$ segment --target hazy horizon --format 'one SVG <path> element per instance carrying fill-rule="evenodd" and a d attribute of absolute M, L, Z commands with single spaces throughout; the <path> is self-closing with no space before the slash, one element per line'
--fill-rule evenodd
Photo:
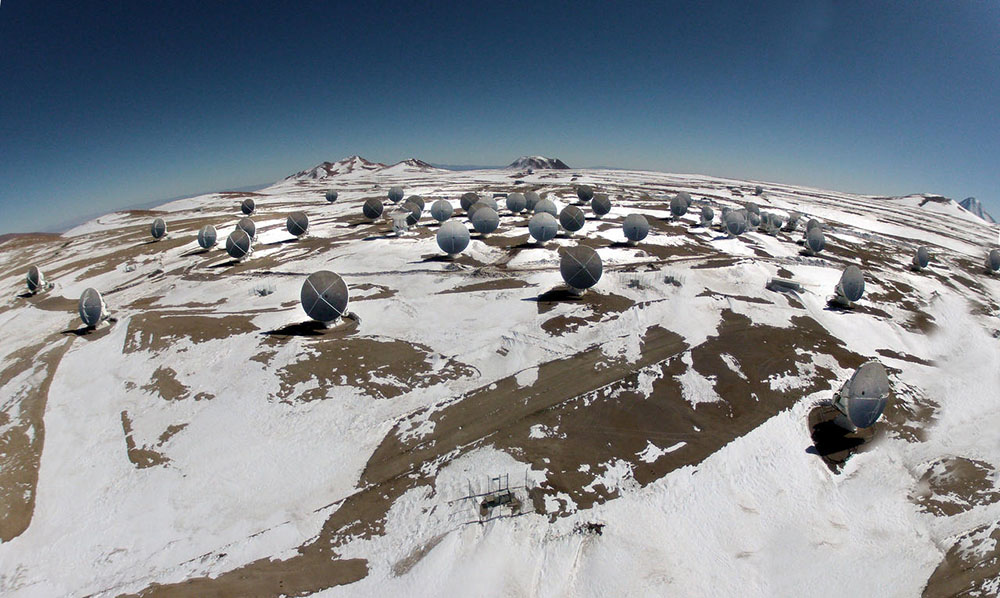
<path fill-rule="evenodd" d="M 995 217 L 1000 214 L 995 156 L 1000 155 L 1000 5 L 909 3 L 897 6 L 811 0 L 763 5 L 676 3 L 610 11 L 605 4 L 581 2 L 569 10 L 533 4 L 462 4 L 407 8 L 376 4 L 333 10 L 326 4 L 274 4 L 251 11 L 185 1 L 164 5 L 64 3 L 44 6 L 7 2 L 0 5 L 0 62 L 7 92 L 0 96 L 0 210 L 0 233 L 46 229 L 67 221 L 136 204 L 274 181 L 320 162 L 356 154 L 388 164 L 413 156 L 436 164 L 506 164 L 525 153 L 558 157 L 574 168 L 592 165 L 760 180 L 873 195 L 940 194 L 958 200 L 974 195 Z"/>
<path fill-rule="evenodd" d="M 230 191 L 254 191 L 265 188 L 278 182 L 286 177 L 282 177 L 276 180 L 242 186 L 206 189 L 177 196 L 161 198 L 145 198 L 131 202 L 127 201 L 107 210 L 101 210 L 74 216 L 41 229 L 28 231 L 2 231 L 0 234 L 15 233 L 61 233 L 95 218 L 110 212 L 133 209 L 147 209 L 170 202 L 214 193 Z M 498 169 L 506 168 L 507 164 L 487 165 L 445 164 L 423 159 L 418 156 L 409 156 L 400 160 L 383 162 L 388 166 L 410 158 L 420 159 L 438 168 L 459 170 Z M 597 165 L 577 166 L 570 164 L 572 170 L 593 170 L 604 169 L 657 171 L 649 169 L 638 169 L 625 166 Z M 313 167 L 324 162 L 337 162 L 357 154 L 350 155 L 320 161 L 285 176 L 290 176 Z M 805 183 L 789 181 L 759 181 L 759 182 L 806 187 L 822 188 Z M 703 172 L 669 172 L 673 174 L 686 174 L 710 176 L 721 178 L 735 178 L 719 174 Z M 825 190 L 847 192 L 863 195 L 879 195 L 863 192 L 828 188 Z M 932 193 L 932 192 L 915 191 L 911 193 Z M 950 198 L 960 202 L 963 198 Z M 524 156 L 534 156 L 539 154 L 524 154 Z M 909 195 L 910 193 L 900 193 L 895 195 Z M 549 158 L 558 158 L 558 156 L 545 156 Z M 335 186 L 335 178 L 330 181 Z M 378 160 L 369 160 L 373 162 L 381 162 Z M 745 180 L 755 180 L 749 177 Z M 361 158 L 369 159 L 366 155 Z"/>

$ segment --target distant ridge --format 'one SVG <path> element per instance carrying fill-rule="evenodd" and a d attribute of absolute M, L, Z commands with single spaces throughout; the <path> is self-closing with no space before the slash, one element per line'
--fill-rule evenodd
<path fill-rule="evenodd" d="M 319 164 L 314 167 L 288 176 L 285 180 L 296 179 L 304 179 L 319 180 L 339 175 L 360 171 L 373 171 L 385 168 L 388 165 L 369 161 L 357 155 L 354 155 L 347 158 L 334 162 L 324 162 Z"/>
<path fill-rule="evenodd" d="M 370 161 L 358 155 L 354 155 L 335 162 L 323 162 L 313 167 L 288 176 L 283 180 L 320 180 L 355 173 L 374 173 L 382 171 L 389 173 L 405 171 L 432 171 L 440 169 L 422 160 L 415 158 L 409 158 L 391 165 Z"/>
<path fill-rule="evenodd" d="M 969 197 L 959 202 L 960 206 L 974 215 L 991 224 L 995 224 L 998 222 L 987 212 L 986 212 L 981 203 L 974 197 Z"/>
<path fill-rule="evenodd" d="M 422 160 L 412 157 L 389 166 L 383 168 L 381 170 L 392 172 L 403 171 L 411 171 L 415 170 L 424 172 L 438 170 L 440 169 Z"/>
<path fill-rule="evenodd" d="M 482 169 L 495 168 L 489 167 L 437 166 L 417 158 L 412 157 L 390 165 L 370 161 L 358 155 L 354 155 L 335 162 L 325 161 L 311 168 L 303 170 L 288 176 L 283 180 L 322 180 L 333 177 L 355 173 L 375 173 L 381 171 L 388 173 L 404 171 L 420 171 Z M 555 169 L 560 170 L 571 169 L 568 165 L 558 158 L 551 158 L 543 156 L 522 156 L 504 168 L 519 171 Z"/>
<path fill-rule="evenodd" d="M 534 170 L 549 169 L 570 169 L 570 167 L 558 158 L 550 158 L 542 156 L 522 156 L 507 166 L 508 169 L 525 170 L 530 169 Z"/>
<path fill-rule="evenodd" d="M 424 169 L 435 169 L 436 167 L 426 162 L 416 158 L 410 158 L 399 162 L 392 166 L 397 166 L 401 165 Z"/>

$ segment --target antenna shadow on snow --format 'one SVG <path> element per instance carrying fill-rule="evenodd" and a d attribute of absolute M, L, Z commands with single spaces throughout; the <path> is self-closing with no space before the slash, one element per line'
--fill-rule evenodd
<path fill-rule="evenodd" d="M 74 329 L 69 329 L 62 331 L 62 334 L 67 335 L 71 334 L 80 337 L 85 336 L 95 331 L 93 329 L 86 327 L 81 327 Z"/>
<path fill-rule="evenodd" d="M 359 220 L 357 221 L 351 222 L 346 225 L 349 228 L 355 228 L 361 226 L 375 225 L 375 222 L 370 220 Z"/>
<path fill-rule="evenodd" d="M 549 290 L 534 297 L 528 297 L 521 300 L 541 303 L 550 302 L 577 302 L 581 300 L 581 295 L 565 287 L 558 287 Z"/>
<path fill-rule="evenodd" d="M 858 448 L 865 444 L 867 438 L 873 432 L 869 430 L 852 432 L 834 422 L 840 414 L 831 404 L 817 406 L 809 416 L 811 436 L 814 444 L 807 448 L 806 452 L 821 457 L 825 463 L 833 472 L 837 473 Z"/>
<path fill-rule="evenodd" d="M 347 313 L 335 323 L 327 324 L 312 320 L 307 320 L 290 324 L 276 329 L 263 332 L 263 335 L 279 339 L 296 337 L 305 338 L 317 338 L 321 337 L 334 338 L 349 335 L 357 331 L 361 320 L 352 312 Z"/>
<path fill-rule="evenodd" d="M 272 330 L 263 332 L 264 335 L 282 337 L 316 337 L 323 336 L 328 330 L 327 326 L 323 323 L 317 321 L 309 320 L 291 324 Z"/>
<path fill-rule="evenodd" d="M 97 328 L 89 328 L 84 326 L 74 329 L 68 329 L 61 332 L 64 335 L 73 335 L 80 338 L 85 338 L 88 340 L 97 340 L 107 335 L 118 320 L 114 318 L 109 318 L 106 322 L 107 325 L 103 325 Z"/>
<path fill-rule="evenodd" d="M 189 257 L 199 255 L 203 255 L 209 253 L 210 249 L 206 249 L 200 248 L 201 249 L 196 249 L 186 252 L 179 257 Z"/>
<path fill-rule="evenodd" d="M 826 311 L 848 313 L 853 313 L 855 310 L 853 306 L 847 306 L 837 302 L 831 299 L 827 301 L 826 306 L 824 309 Z"/>
<path fill-rule="evenodd" d="M 444 254 L 433 254 L 423 257 L 418 263 L 455 263 L 458 257 Z"/>
<path fill-rule="evenodd" d="M 219 263 L 208 266 L 210 268 L 221 268 L 233 266 L 237 265 L 240 261 L 236 259 L 231 259 Z"/>
<path fill-rule="evenodd" d="M 512 246 L 511 249 L 521 250 L 530 249 L 545 249 L 545 245 L 540 245 L 536 243 L 529 240 L 530 241 L 525 241 L 517 245 Z"/>

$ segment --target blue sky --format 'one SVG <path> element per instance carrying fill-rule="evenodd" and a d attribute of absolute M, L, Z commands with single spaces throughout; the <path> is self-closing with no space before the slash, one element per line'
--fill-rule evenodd
<path fill-rule="evenodd" d="M 390 3 L 36 2 L 5 0 L 0 13 L 0 232 L 46 230 L 72 219 L 163 198 L 272 181 L 319 162 L 355 154 L 386 163 L 412 156 L 445 164 L 506 164 L 521 154 L 555 155 L 572 166 L 603 165 L 750 178 L 877 194 L 936 192 L 958 199 L 973 195 L 1000 216 L 1000 2 L 839 2 L 812 0 L 759 3 L 658 2 L 626 7 L 603 2 L 547 3 L 457 2 L 399 8 Z"/>

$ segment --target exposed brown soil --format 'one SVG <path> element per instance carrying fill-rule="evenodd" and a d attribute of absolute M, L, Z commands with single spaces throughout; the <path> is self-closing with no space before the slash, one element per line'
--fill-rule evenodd
<path fill-rule="evenodd" d="M 741 295 L 732 295 L 711 291 L 706 289 L 697 295 L 699 297 L 710 297 L 731 299 L 749 303 L 774 305 L 774 302 L 762 297 L 753 297 Z"/>
<path fill-rule="evenodd" d="M 58 336 L 16 352 L 7 358 L 8 366 L 0 374 L 0 385 L 6 396 L 11 398 L 0 415 L 0 425 L 9 425 L 0 437 L 0 541 L 6 542 L 23 533 L 31 521 L 35 501 L 38 472 L 45 433 L 43 417 L 47 401 L 49 388 L 59 362 L 73 341 L 73 337 L 61 340 Z M 15 388 L 10 385 L 11 379 L 32 368 L 39 368 L 45 377 L 38 384 L 30 383 Z M 13 408 L 17 414 L 17 419 L 12 421 L 10 413 Z"/>
<path fill-rule="evenodd" d="M 911 387 L 902 380 L 896 379 L 893 385 L 893 391 L 882 417 L 877 423 L 876 426 L 907 442 L 923 442 L 926 438 L 926 432 L 931 426 L 939 405 L 929 399 L 920 392 Z M 890 375 L 898 375 L 899 371 L 887 366 Z"/>
<path fill-rule="evenodd" d="M 927 366 L 933 366 L 936 364 L 932 361 L 926 360 L 906 353 L 902 353 L 887 349 L 879 349 L 875 351 L 882 356 Z"/>
<path fill-rule="evenodd" d="M 170 348 L 179 340 L 186 339 L 194 343 L 202 343 L 210 340 L 251 333 L 259 330 L 250 320 L 249 316 L 241 315 L 231 315 L 219 317 L 166 312 L 150 312 L 136 314 L 130 317 L 123 353 L 145 352 L 158 353 Z"/>
<path fill-rule="evenodd" d="M 556 288 L 541 294 L 536 298 L 539 315 L 543 315 L 551 311 L 558 303 L 567 303 L 589 308 L 589 315 L 583 316 L 558 315 L 547 319 L 541 324 L 541 328 L 552 336 L 558 336 L 575 331 L 582 326 L 606 320 L 614 319 L 621 313 L 634 305 L 632 300 L 619 295 L 589 291 L 582 295 L 578 295 L 568 288 Z M 574 310 L 574 313 L 587 313 L 583 310 Z"/>
<path fill-rule="evenodd" d="M 989 464 L 980 461 L 958 457 L 945 457 L 937 460 L 929 464 L 927 470 L 921 478 L 912 498 L 926 512 L 939 516 L 952 516 L 969 510 L 976 506 L 994 503 L 1000 500 L 1000 491 L 994 486 L 998 475 Z"/>
<path fill-rule="evenodd" d="M 155 583 L 136 594 L 126 595 L 121 598 L 187 598 L 191 597 L 232 598 L 256 598 L 286 596 L 307 596 L 331 587 L 352 583 L 364 578 L 368 573 L 367 562 L 363 559 L 339 559 L 329 550 L 317 549 L 285 561 L 264 559 L 225 573 L 215 578 L 203 577 L 189 579 L 179 583 L 163 585 Z"/>
<path fill-rule="evenodd" d="M 958 536 L 946 553 L 942 561 L 931 575 L 923 592 L 923 598 L 977 597 L 995 595 L 995 583 L 1000 574 L 1000 527 L 987 535 L 989 525 L 985 525 Z M 962 550 L 963 544 L 973 538 L 978 538 L 979 542 L 973 542 L 975 550 L 985 554 L 981 557 L 974 552 L 966 552 Z M 991 543 L 993 548 L 983 548 Z"/>
<path fill-rule="evenodd" d="M 536 297 L 525 299 L 527 301 L 533 301 L 537 303 L 539 315 L 543 315 L 554 309 L 558 304 L 565 303 L 588 307 L 597 316 L 594 320 L 600 319 L 609 314 L 620 313 L 636 304 L 633 300 L 620 295 L 592 290 L 579 295 L 567 287 L 556 287 L 540 294 Z"/>
<path fill-rule="evenodd" d="M 442 263 L 446 264 L 451 268 L 456 268 L 463 266 L 470 268 L 479 268 L 487 264 L 485 264 L 464 253 L 456 256 L 451 256 L 441 253 L 425 254 L 420 257 L 420 261 L 424 263 Z"/>
<path fill-rule="evenodd" d="M 439 292 L 438 294 L 463 293 L 481 291 L 491 291 L 524 288 L 531 286 L 530 284 L 522 280 L 514 278 L 499 278 L 466 285 Z"/>
<path fill-rule="evenodd" d="M 678 335 L 659 328 L 652 328 L 643 340 L 643 357 L 634 365 L 607 365 L 607 356 L 597 347 L 573 356 L 540 365 L 537 379 L 530 387 L 521 388 L 513 376 L 464 396 L 432 414 L 429 419 L 435 424 L 433 438 L 401 440 L 398 428 L 389 433 L 369 461 L 363 476 L 364 483 L 377 484 L 419 471 L 421 466 L 457 449 L 464 451 L 483 444 L 494 444 L 501 448 L 513 448 L 528 440 L 528 427 L 543 421 L 548 411 L 564 403 L 632 375 L 635 369 L 666 360 L 683 352 L 687 347 Z M 545 452 L 538 454 L 548 457 L 559 456 Z M 563 450 L 572 451 L 568 442 Z M 515 453 L 524 458 L 522 450 Z M 566 469 L 556 466 L 557 471 Z"/>
<path fill-rule="evenodd" d="M 24 299 L 37 308 L 45 311 L 56 312 L 62 312 L 72 314 L 77 314 L 78 301 L 56 295 L 48 294 L 39 294 L 27 297 Z"/>
<path fill-rule="evenodd" d="M 43 242 L 50 242 L 58 240 L 62 238 L 60 234 L 54 233 L 8 233 L 0 235 L 0 244 L 3 244 L 5 250 L 13 247 L 17 247 L 33 245 Z"/>
<path fill-rule="evenodd" d="M 393 398 L 415 388 L 431 386 L 447 380 L 474 375 L 474 370 L 452 359 L 444 358 L 445 364 L 436 369 L 427 361 L 431 350 L 415 343 L 366 337 L 345 339 L 325 337 L 318 341 L 303 344 L 303 359 L 276 371 L 282 383 L 277 399 L 293 402 L 318 400 L 326 397 L 326 389 L 332 386 L 349 386 L 362 389 L 368 396 L 380 399 Z M 318 387 L 296 392 L 296 386 L 313 379 L 318 380 Z M 315 363 L 323 363 L 323 368 L 316 368 Z"/>
<path fill-rule="evenodd" d="M 126 411 L 122 411 L 121 414 L 122 425 L 128 458 L 137 468 L 142 469 L 167 463 L 169 460 L 165 455 L 148 446 L 138 447 L 133 438 L 131 420 Z"/>
<path fill-rule="evenodd" d="M 166 400 L 181 400 L 190 397 L 190 389 L 177 380 L 175 371 L 169 367 L 159 366 L 151 376 L 149 383 L 143 386 L 142 390 L 159 395 Z"/>
<path fill-rule="evenodd" d="M 350 290 L 352 294 L 351 299 L 352 302 L 361 301 L 386 299 L 396 295 L 397 291 L 386 286 L 369 283 L 361 283 L 363 284 L 352 285 Z M 354 291 L 367 291 L 377 289 L 377 292 L 367 294 L 363 296 L 353 296 Z"/>

